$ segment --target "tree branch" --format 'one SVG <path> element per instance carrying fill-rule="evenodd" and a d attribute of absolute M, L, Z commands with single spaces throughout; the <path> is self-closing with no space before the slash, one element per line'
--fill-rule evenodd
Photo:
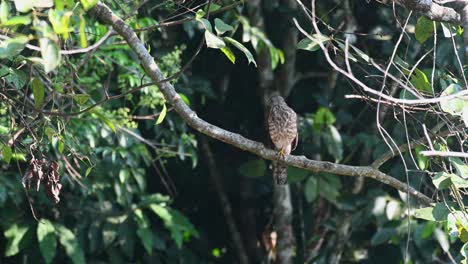
<path fill-rule="evenodd" d="M 168 102 L 172 104 L 176 112 L 194 129 L 206 135 L 239 148 L 257 155 L 265 159 L 272 160 L 277 160 L 277 152 L 264 146 L 264 144 L 250 140 L 238 134 L 230 132 L 207 122 L 197 116 L 197 114 L 186 105 L 169 82 L 160 82 L 165 79 L 163 74 L 146 48 L 131 28 L 125 24 L 123 20 L 118 17 L 104 4 L 100 2 L 91 9 L 101 21 L 112 26 L 126 41 L 139 58 L 146 72 L 153 82 L 159 83 L 159 87 L 165 98 Z M 290 155 L 285 157 L 286 164 L 314 172 L 325 172 L 347 176 L 362 176 L 372 178 L 399 190 L 411 194 L 421 203 L 427 205 L 433 201 L 430 198 L 402 182 L 378 170 L 369 167 L 355 166 L 351 166 L 307 159 L 305 156 L 294 156 Z"/>
<path fill-rule="evenodd" d="M 430 0 L 395 0 L 395 2 L 399 4 L 408 9 L 416 11 L 423 14 L 425 16 L 434 21 L 454 23 L 459 24 L 462 22 L 461 15 L 455 9 L 437 4 Z"/>

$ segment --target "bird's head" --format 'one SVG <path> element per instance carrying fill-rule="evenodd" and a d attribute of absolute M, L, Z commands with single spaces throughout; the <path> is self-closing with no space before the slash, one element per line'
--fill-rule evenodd
<path fill-rule="evenodd" d="M 277 95 L 270 97 L 270 101 L 269 104 L 272 105 L 284 104 L 285 102 L 283 97 L 278 95 Z"/>

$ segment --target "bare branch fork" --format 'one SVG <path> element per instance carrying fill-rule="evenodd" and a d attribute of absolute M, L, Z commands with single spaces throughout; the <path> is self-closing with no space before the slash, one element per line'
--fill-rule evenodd
<path fill-rule="evenodd" d="M 265 159 L 272 160 L 277 160 L 277 152 L 264 146 L 264 144 L 250 140 L 238 134 L 228 131 L 209 123 L 198 117 L 196 113 L 186 105 L 169 82 L 160 82 L 165 79 L 163 74 L 154 60 L 145 47 L 131 28 L 125 24 L 123 20 L 117 16 L 104 4 L 99 2 L 92 10 L 101 21 L 112 26 L 117 33 L 122 36 L 139 58 L 144 69 L 153 82 L 157 83 L 166 100 L 172 104 L 176 112 L 194 129 L 208 136 L 259 156 Z M 345 165 L 328 162 L 311 160 L 303 156 L 296 156 L 290 155 L 285 158 L 285 162 L 289 165 L 317 173 L 318 172 L 325 172 L 347 176 L 362 176 L 371 178 L 404 192 L 407 192 L 412 195 L 421 203 L 427 205 L 433 201 L 430 198 L 415 189 L 400 181 L 372 167 L 354 166 Z"/>

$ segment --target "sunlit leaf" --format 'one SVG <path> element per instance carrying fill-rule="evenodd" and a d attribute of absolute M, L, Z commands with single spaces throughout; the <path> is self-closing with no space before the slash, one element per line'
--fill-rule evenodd
<path fill-rule="evenodd" d="M 449 159 L 451 164 L 455 167 L 457 175 L 463 178 L 464 179 L 468 179 L 468 165 L 463 162 L 460 158 L 454 157 L 450 157 Z"/>
<path fill-rule="evenodd" d="M 130 177 L 130 171 L 127 169 L 121 169 L 119 173 L 119 178 L 121 183 L 125 183 Z"/>
<path fill-rule="evenodd" d="M 32 9 L 33 5 L 34 7 L 34 1 L 36 0 L 14 0 L 15 8 L 17 11 L 22 12 L 27 12 Z"/>
<path fill-rule="evenodd" d="M 448 216 L 450 212 L 448 208 L 446 208 L 445 204 L 441 203 L 437 203 L 434 207 L 428 207 L 417 209 L 414 212 L 414 216 L 417 218 L 423 219 L 431 221 L 435 221 L 439 222 L 442 221 L 446 221 Z"/>
<path fill-rule="evenodd" d="M 32 22 L 31 17 L 27 16 L 15 16 L 8 20 L 2 25 L 7 26 L 11 26 L 24 25 L 28 25 Z"/>
<path fill-rule="evenodd" d="M 86 48 L 88 45 L 88 43 L 85 30 L 86 24 L 86 20 L 81 14 L 80 19 L 80 24 L 79 28 L 80 36 L 80 44 L 82 48 Z"/>
<path fill-rule="evenodd" d="M 247 59 L 249 64 L 252 62 L 255 66 L 256 68 L 257 66 L 257 65 L 253 56 L 251 52 L 243 45 L 239 42 L 229 37 L 222 38 L 234 46 L 238 49 L 243 52 Z"/>
<path fill-rule="evenodd" d="M 19 253 L 20 249 L 20 244 L 23 239 L 29 228 L 28 226 L 19 226 L 16 224 L 14 224 L 4 231 L 4 235 L 6 239 L 7 237 L 7 242 L 5 248 L 5 252 L 4 254 L 6 257 L 13 256 Z"/>
<path fill-rule="evenodd" d="M 432 94 L 432 87 L 429 80 L 424 72 L 416 68 L 414 71 L 412 76 L 411 77 L 410 81 L 416 89 L 420 91 L 425 92 Z"/>
<path fill-rule="evenodd" d="M 206 30 L 205 33 L 205 39 L 207 46 L 207 47 L 211 48 L 218 49 L 225 47 L 226 45 L 223 40 L 219 37 L 210 32 L 211 31 Z"/>
<path fill-rule="evenodd" d="M 462 97 L 453 98 L 449 99 L 445 99 L 440 102 L 440 105 L 443 111 L 449 113 L 453 115 L 460 115 L 463 111 L 464 107 L 468 106 L 468 99 L 467 95 Z M 453 83 L 452 83 L 441 93 L 441 97 L 450 95 L 455 94 L 463 90 L 463 89 L 460 85 Z"/>
<path fill-rule="evenodd" d="M 232 63 L 235 64 L 235 60 L 236 60 L 234 53 L 226 46 L 226 47 L 221 48 L 221 50 Z"/>
<path fill-rule="evenodd" d="M 9 13 L 9 5 L 7 0 L 2 0 L 0 4 L 0 24 L 1 24 L 5 23 L 8 19 Z"/>
<path fill-rule="evenodd" d="M 156 125 L 158 125 L 162 123 L 167 113 L 167 109 L 166 104 L 163 104 L 163 107 L 160 113 L 156 122 Z"/>
<path fill-rule="evenodd" d="M 60 57 L 59 49 L 56 43 L 46 38 L 41 38 L 40 41 L 41 54 L 42 56 L 44 68 L 45 72 L 48 73 L 54 70 L 60 63 L 61 55 Z"/>
<path fill-rule="evenodd" d="M 300 49 L 310 51 L 315 51 L 320 49 L 319 43 L 323 43 L 324 44 L 330 40 L 330 38 L 325 36 L 321 35 L 314 34 L 309 37 L 307 37 L 299 41 L 297 45 L 297 49 Z"/>
<path fill-rule="evenodd" d="M 98 0 L 80 0 L 81 3 L 83 7 L 86 11 L 90 9 L 95 6 L 98 2 Z"/>
<path fill-rule="evenodd" d="M 51 263 L 56 253 L 56 248 L 57 244 L 55 232 L 55 228 L 49 220 L 45 219 L 41 219 L 38 223 L 37 230 L 37 236 L 39 244 L 39 248 L 42 255 L 46 263 Z"/>
<path fill-rule="evenodd" d="M 443 172 L 437 172 L 432 179 L 433 184 L 437 187 L 436 188 L 440 190 L 445 189 L 450 187 L 452 183 L 451 180 L 451 174 L 450 174 Z"/>

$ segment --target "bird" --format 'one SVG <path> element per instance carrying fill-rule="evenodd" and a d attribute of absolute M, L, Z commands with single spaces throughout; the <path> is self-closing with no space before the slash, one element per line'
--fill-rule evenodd
<path fill-rule="evenodd" d="M 285 156 L 290 154 L 297 146 L 298 142 L 297 119 L 296 113 L 286 103 L 283 97 L 274 94 L 269 100 L 268 123 L 268 129 L 271 140 L 275 148 L 278 152 L 278 160 L 273 162 L 273 176 L 276 184 L 283 185 L 287 183 L 287 166 L 284 162 Z"/>

